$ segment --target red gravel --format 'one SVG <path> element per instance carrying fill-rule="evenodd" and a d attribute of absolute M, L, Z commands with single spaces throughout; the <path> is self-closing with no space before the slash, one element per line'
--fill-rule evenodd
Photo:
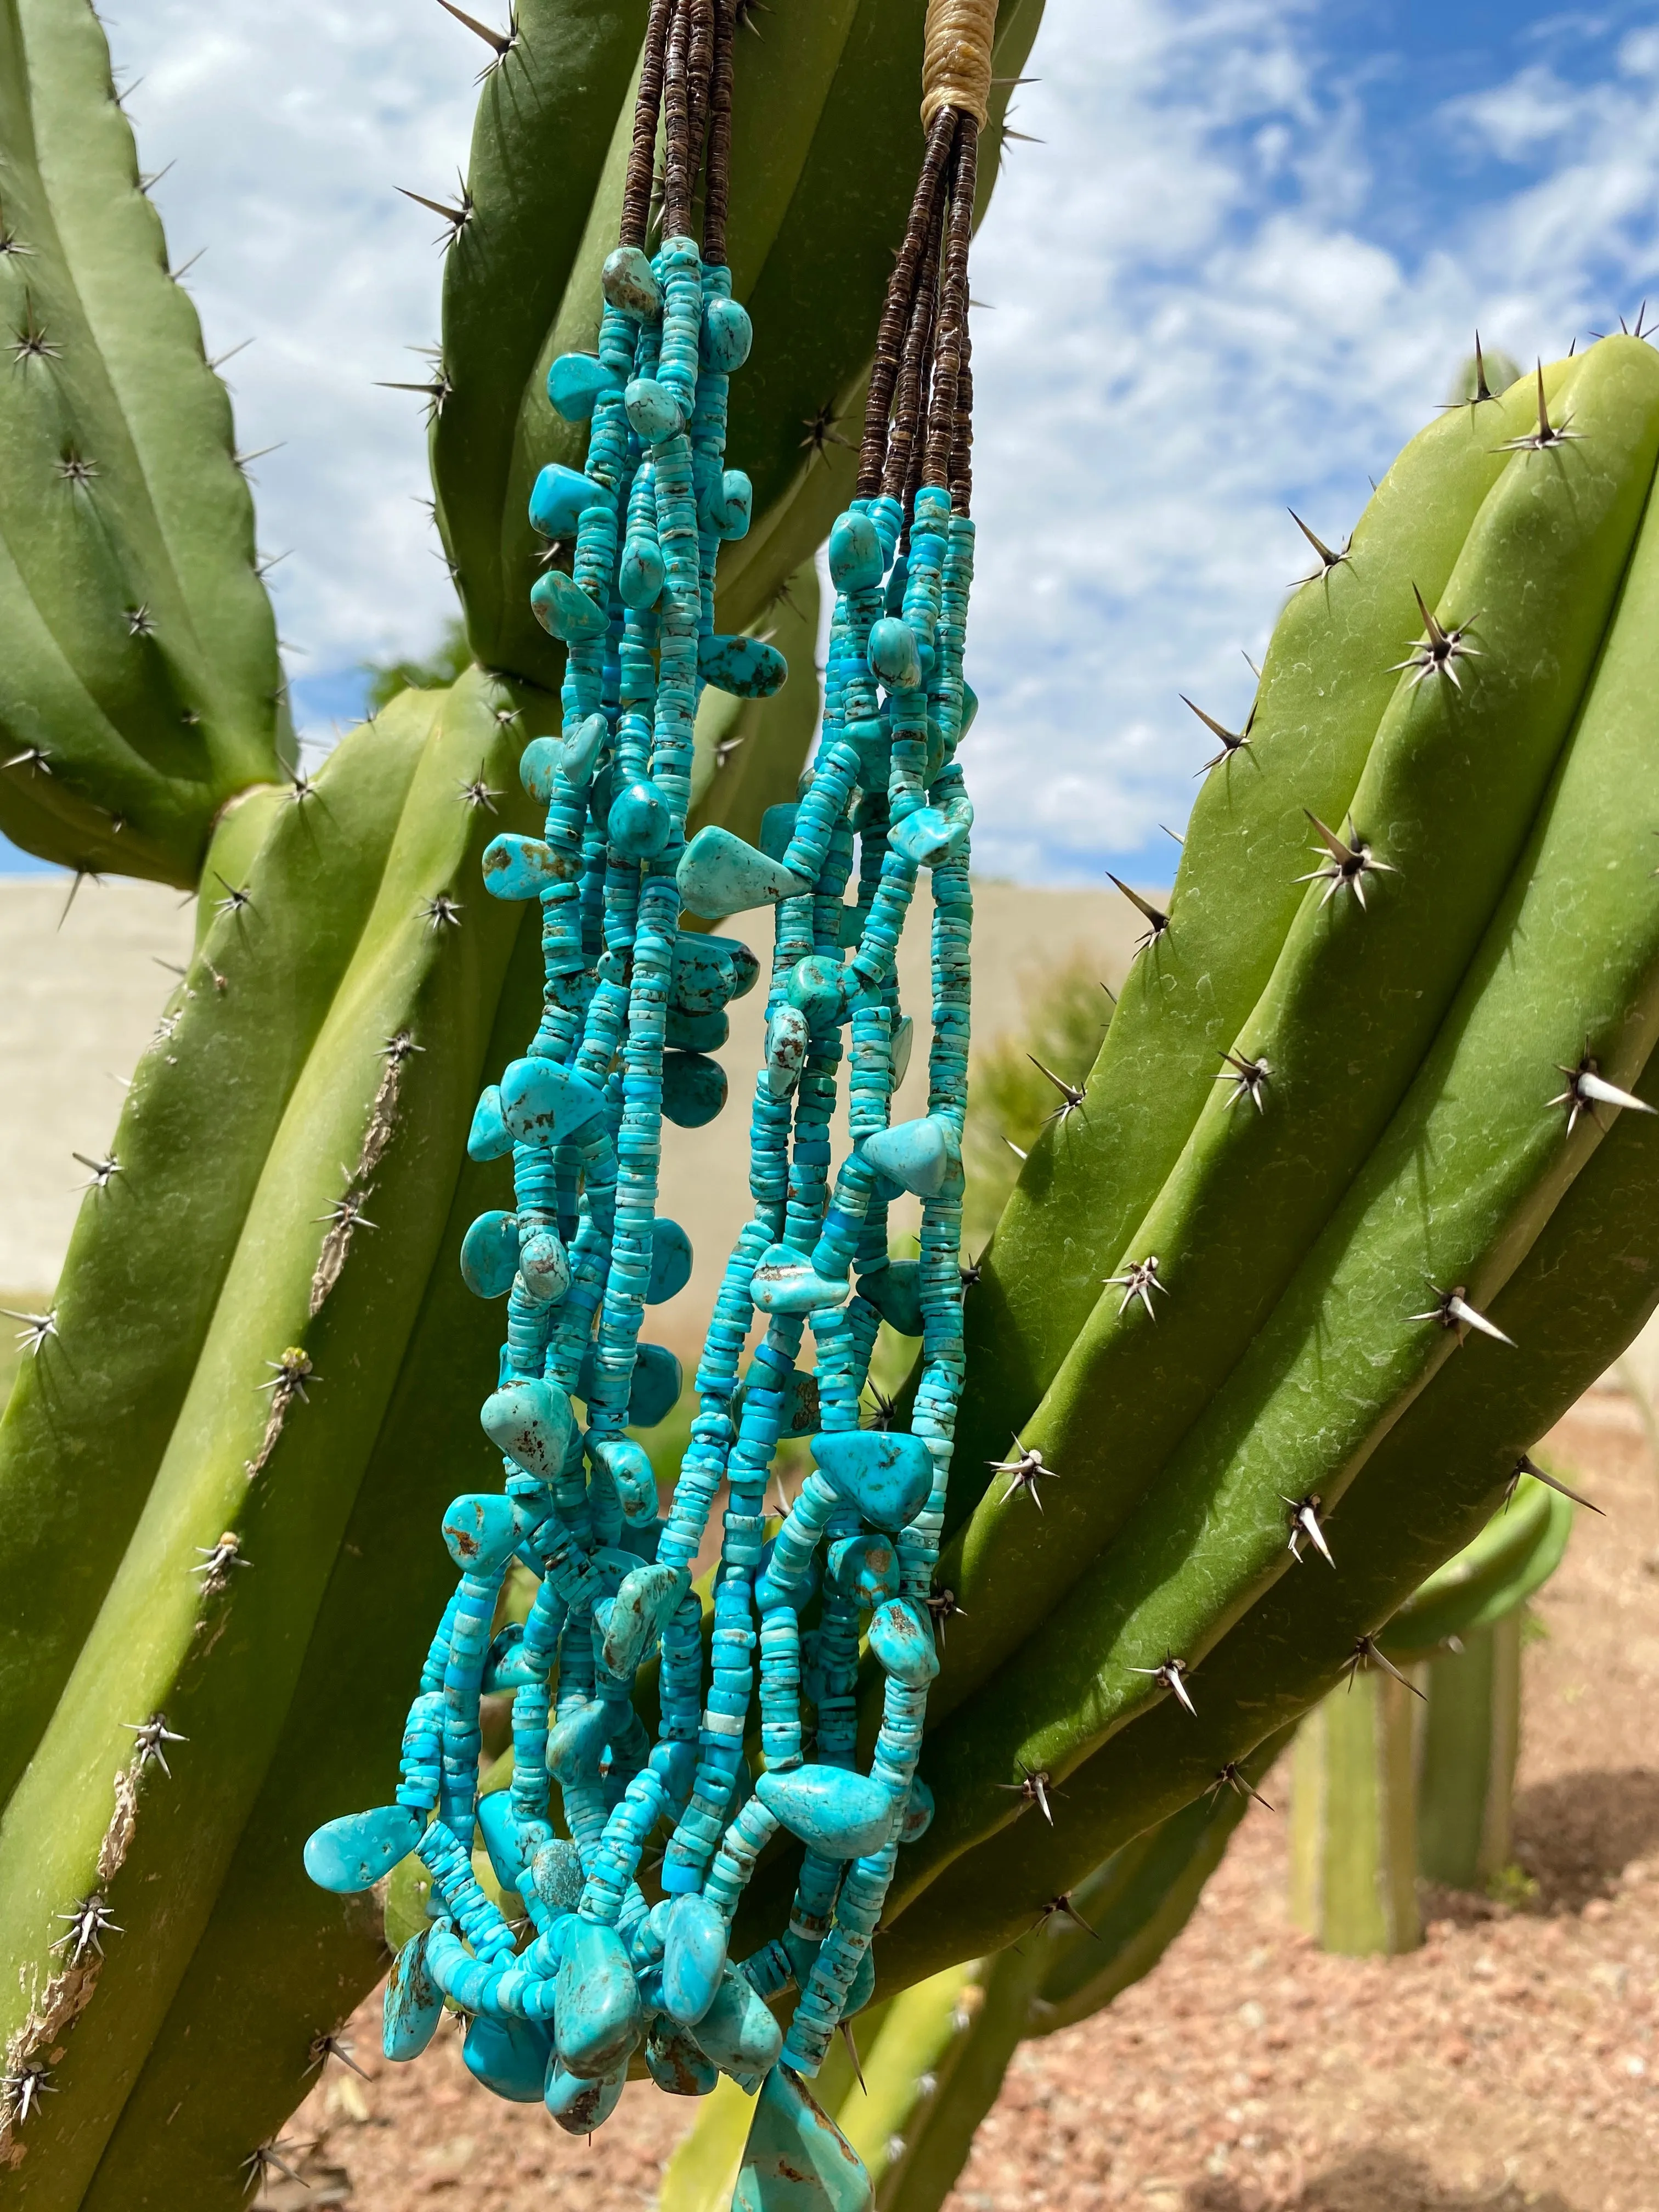
<path fill-rule="evenodd" d="M 977 2142 L 949 2212 L 1077 2212 L 1103 2204 L 1166 2212 L 1652 2212 L 1659 2203 L 1659 1583 L 1645 1563 L 1659 1543 L 1659 1486 L 1632 1411 L 1623 1399 L 1598 1393 L 1565 1422 L 1553 1442 L 1612 1513 L 1606 1522 L 1582 1515 L 1565 1563 L 1536 1603 L 1547 1635 L 1528 1647 L 1517 1856 L 1535 1890 L 1516 1908 L 1437 1892 L 1425 1902 L 1430 1940 L 1408 1958 L 1360 1962 L 1322 1955 L 1286 1923 L 1285 1824 L 1253 1809 L 1190 1925 L 1153 1974 L 1091 2022 L 1023 2048 Z M 388 2068 L 378 2057 L 379 1996 L 362 2007 L 351 2028 L 368 2083 L 336 2067 L 289 2126 L 310 2190 L 275 2180 L 261 2203 L 400 2212 L 460 2192 L 483 2212 L 563 2205 L 598 2212 L 651 2204 L 665 2158 L 697 2109 L 638 2084 L 593 2144 L 563 2137 L 538 2108 L 503 2106 L 470 2081 L 453 2035 L 414 2068 Z"/>

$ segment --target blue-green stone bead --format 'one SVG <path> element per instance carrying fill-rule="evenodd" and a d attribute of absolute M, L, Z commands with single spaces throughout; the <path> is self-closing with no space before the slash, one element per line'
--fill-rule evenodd
<path fill-rule="evenodd" d="M 726 376 L 741 368 L 749 357 L 753 337 L 751 320 L 745 309 L 732 299 L 715 296 L 708 300 L 703 307 L 700 340 L 700 359 L 704 368 Z"/>
<path fill-rule="evenodd" d="M 634 860 L 654 859 L 666 848 L 675 827 L 672 809 L 662 793 L 649 780 L 638 780 L 625 785 L 614 799 L 608 816 L 607 831 L 611 846 Z"/>
<path fill-rule="evenodd" d="M 671 1007 L 666 1016 L 664 1042 L 669 1048 L 706 1053 L 718 1051 L 730 1038 L 730 1021 L 725 1012 L 689 1014 Z"/>
<path fill-rule="evenodd" d="M 535 897 L 556 884 L 576 882 L 581 872 L 580 855 L 565 854 L 542 840 L 509 832 L 493 837 L 483 854 L 482 871 L 485 888 L 493 896 L 507 901 L 522 901 Z"/>
<path fill-rule="evenodd" d="M 687 845 L 677 868 L 677 883 L 684 906 L 695 915 L 714 920 L 811 890 L 811 885 L 721 826 L 711 824 L 701 829 Z"/>
<path fill-rule="evenodd" d="M 752 482 L 746 471 L 738 469 L 724 470 L 717 485 L 712 487 L 706 505 L 707 521 L 722 542 L 738 541 L 747 535 L 752 522 L 753 498 Z"/>
<path fill-rule="evenodd" d="M 383 2002 L 382 2051 L 387 2060 L 404 2063 L 419 2056 L 430 2042 L 443 2014 L 443 1994 L 427 1970 L 426 1955 L 430 1929 L 421 1929 L 400 1947 L 387 1981 Z"/>
<path fill-rule="evenodd" d="M 623 1942 L 615 1929 L 577 1917 L 567 1937 L 557 1979 L 556 2021 L 558 2054 L 568 2071 L 589 2081 L 610 2073 L 626 2060 L 638 2039 L 641 2023 L 638 1990 Z"/>
<path fill-rule="evenodd" d="M 874 524 L 866 514 L 848 513 L 838 518 L 830 534 L 828 558 L 831 580 L 838 592 L 866 591 L 880 584 L 884 566 L 882 545 Z"/>
<path fill-rule="evenodd" d="M 664 1117 L 679 1127 L 701 1127 L 716 1117 L 725 1105 L 727 1091 L 727 1077 L 721 1063 L 696 1052 L 665 1052 L 662 1073 L 662 1109 Z"/>
<path fill-rule="evenodd" d="M 647 1304 L 660 1304 L 672 1298 L 690 1280 L 694 1257 L 690 1237 L 678 1224 L 660 1216 L 653 1223 L 650 1274 L 645 1297 Z"/>
<path fill-rule="evenodd" d="M 720 1916 L 703 1897 L 689 1893 L 674 1898 L 667 1913 L 665 1954 L 662 1964 L 663 2008 L 680 2026 L 695 2027 L 709 2010 L 719 1990 L 726 1959 L 727 1926 Z"/>
<path fill-rule="evenodd" d="M 931 1115 L 895 1125 L 865 1139 L 863 1158 L 881 1174 L 917 1196 L 932 1199 L 942 1191 L 953 1171 L 959 1168 L 960 1146 L 955 1133 L 941 1116 Z"/>
<path fill-rule="evenodd" d="M 308 1877 L 319 1887 L 337 1894 L 350 1894 L 369 1889 L 414 1848 L 424 1825 L 416 1812 L 399 1804 L 337 1818 L 314 1831 L 306 1843 L 302 1857 Z"/>
<path fill-rule="evenodd" d="M 504 1121 L 516 1139 L 524 1144 L 551 1146 L 582 1128 L 604 1109 L 603 1094 L 580 1077 L 547 1060 L 531 1057 L 512 1062 L 502 1078 L 500 1092 Z"/>
<path fill-rule="evenodd" d="M 461 1246 L 460 1267 L 465 1285 L 478 1297 L 489 1299 L 505 1296 L 511 1288 L 519 1261 L 519 1234 L 517 1218 L 510 1213 L 493 1210 L 477 1218 L 466 1231 Z"/>
<path fill-rule="evenodd" d="M 886 617 L 872 626 L 866 655 L 871 671 L 890 687 L 909 691 L 921 684 L 922 670 L 917 641 L 908 623 L 900 617 Z"/>
<path fill-rule="evenodd" d="M 850 1430 L 815 1434 L 811 1448 L 819 1471 L 842 1497 L 877 1528 L 895 1530 L 906 1524 L 926 1501 L 933 1485 L 933 1462 L 921 1438 L 900 1431 Z"/>
<path fill-rule="evenodd" d="M 573 422 L 590 421 L 599 394 L 617 389 L 616 377 L 597 356 L 575 352 L 556 357 L 548 371 L 547 389 L 550 404 L 563 420 Z"/>
<path fill-rule="evenodd" d="M 531 605 L 538 622 L 552 635 L 568 644 L 602 637 L 610 625 L 608 611 L 596 604 L 570 576 L 557 569 L 546 569 L 531 588 Z"/>
<path fill-rule="evenodd" d="M 917 1338 L 922 1332 L 920 1264 L 913 1260 L 890 1261 L 886 1266 L 859 1278 L 858 1287 L 860 1295 L 875 1306 L 881 1317 L 901 1335 Z"/>
<path fill-rule="evenodd" d="M 481 2015 L 470 2022 L 462 2045 L 463 2060 L 470 2074 L 494 2094 L 509 2101 L 536 2102 L 541 2098 L 551 2051 L 551 2038 L 545 2027 L 531 2021 Z"/>
<path fill-rule="evenodd" d="M 547 2074 L 544 2100 L 550 2113 L 565 2131 L 574 2136 L 591 2136 L 615 2112 L 629 2075 L 626 2063 L 623 2062 L 611 2074 L 590 2080 L 574 2075 L 556 2061 Z"/>
<path fill-rule="evenodd" d="M 869 1644 L 884 1672 L 911 1687 L 924 1688 L 939 1672 L 932 1623 L 900 1598 L 894 1598 L 877 1607 L 869 1629 Z"/>
<path fill-rule="evenodd" d="M 635 322 L 653 321 L 662 310 L 662 293 L 649 261 L 639 246 L 618 246 L 607 258 L 601 270 L 601 287 L 606 303 Z"/>
<path fill-rule="evenodd" d="M 780 691 L 788 677 L 787 659 L 777 648 L 760 640 L 744 635 L 714 635 L 702 640 L 697 654 L 698 672 L 705 682 L 720 691 L 745 698 L 768 698 Z"/>
<path fill-rule="evenodd" d="M 556 1304 L 568 1291 L 572 1278 L 571 1262 L 562 1241 L 551 1229 L 541 1224 L 522 1235 L 518 1251 L 518 1272 L 526 1296 L 538 1308 Z"/>
<path fill-rule="evenodd" d="M 645 2057 L 647 2069 L 658 2087 L 668 2094 L 698 2097 L 708 2095 L 718 2083 L 719 2071 L 703 2053 L 692 2035 L 659 2015 L 653 2022 L 647 2041 Z"/>
<path fill-rule="evenodd" d="M 562 538 L 574 536 L 581 514 L 591 506 L 614 506 L 614 494 L 583 473 L 555 463 L 543 466 L 533 484 L 529 502 L 529 520 L 540 535 L 549 538 Z"/>
<path fill-rule="evenodd" d="M 680 434 L 685 425 L 685 416 L 678 398 L 667 384 L 653 378 L 643 377 L 630 380 L 624 392 L 624 406 L 631 428 L 645 443 L 655 445 Z"/>
<path fill-rule="evenodd" d="M 895 1808 L 889 1790 L 872 1778 L 851 1770 L 824 1765 L 805 1765 L 781 1773 L 764 1773 L 757 1779 L 755 1794 L 783 1826 L 809 1846 L 836 1859 L 857 1858 L 880 1849 L 889 1840 L 894 1824 Z"/>
<path fill-rule="evenodd" d="M 502 1117 L 500 1086 L 492 1085 L 484 1089 L 476 1107 L 467 1140 L 467 1153 L 473 1161 L 480 1163 L 507 1156 L 512 1151 L 514 1140 Z"/>
<path fill-rule="evenodd" d="M 617 592 L 624 605 L 635 611 L 644 611 L 655 605 L 665 580 L 666 570 L 661 550 L 653 537 L 631 536 L 625 542 L 617 574 Z"/>
<path fill-rule="evenodd" d="M 504 1385 L 485 1401 L 480 1417 L 484 1431 L 496 1448 L 526 1473 L 549 1482 L 562 1472 L 574 1424 L 568 1397 L 557 1385 L 538 1378 L 518 1380 Z"/>

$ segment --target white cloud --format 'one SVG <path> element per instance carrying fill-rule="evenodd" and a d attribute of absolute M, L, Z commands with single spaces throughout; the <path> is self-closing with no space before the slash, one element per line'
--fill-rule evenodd
<path fill-rule="evenodd" d="M 1339 15 L 1311 0 L 1115 0 L 1105 38 L 1100 0 L 1050 0 L 1017 122 L 1044 143 L 1014 145 L 975 258 L 975 354 L 981 556 L 969 664 L 986 704 L 971 745 L 982 866 L 1014 876 L 1093 881 L 1111 852 L 1168 867 L 1158 822 L 1180 829 L 1208 741 L 1176 699 L 1182 690 L 1224 717 L 1242 713 L 1251 684 L 1240 647 L 1258 653 L 1287 584 L 1306 564 L 1286 505 L 1339 540 L 1393 453 L 1437 402 L 1474 328 L 1526 359 L 1605 323 L 1659 273 L 1659 35 L 1633 32 L 1583 82 L 1540 60 L 1443 106 L 1404 151 L 1365 119 L 1375 56 L 1328 52 Z M 435 336 L 440 266 L 433 219 L 394 194 L 398 183 L 441 197 L 466 157 L 477 49 L 432 3 L 129 0 L 113 34 L 118 60 L 145 81 L 132 100 L 146 168 L 176 164 L 156 190 L 177 259 L 209 246 L 191 283 L 214 351 L 256 337 L 231 367 L 244 447 L 287 442 L 256 468 L 264 546 L 295 551 L 277 574 L 279 616 L 302 680 L 347 671 L 369 653 L 423 647 L 451 602 L 431 535 L 410 501 L 427 489 L 419 401 L 373 383 L 420 373 L 405 350 Z"/>

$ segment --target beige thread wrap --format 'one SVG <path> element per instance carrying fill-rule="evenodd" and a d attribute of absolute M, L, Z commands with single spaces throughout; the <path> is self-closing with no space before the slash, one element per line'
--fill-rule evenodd
<path fill-rule="evenodd" d="M 929 0 L 926 18 L 921 119 L 925 131 L 939 109 L 948 107 L 973 115 L 981 128 L 988 119 L 997 0 Z"/>

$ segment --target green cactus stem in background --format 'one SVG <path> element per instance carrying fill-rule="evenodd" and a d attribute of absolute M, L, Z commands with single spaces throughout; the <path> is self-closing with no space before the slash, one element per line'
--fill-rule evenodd
<path fill-rule="evenodd" d="M 1351 1955 L 1391 1954 L 1415 1948 L 1422 1940 L 1416 1893 L 1417 1846 L 1413 1755 L 1413 1708 L 1422 1694 L 1413 1683 L 1372 1664 L 1354 1668 L 1346 1686 L 1330 1693 L 1303 1723 L 1293 1758 L 1290 1916 L 1326 1950 Z"/>

